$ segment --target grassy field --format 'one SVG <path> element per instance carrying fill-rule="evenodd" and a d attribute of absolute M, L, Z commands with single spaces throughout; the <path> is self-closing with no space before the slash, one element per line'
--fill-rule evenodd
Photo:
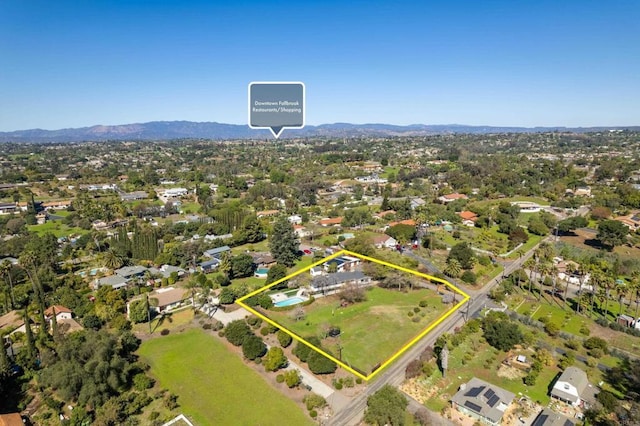
<path fill-rule="evenodd" d="M 74 234 L 84 234 L 89 232 L 89 231 L 76 227 L 70 227 L 66 225 L 59 221 L 50 221 L 43 224 L 26 226 L 30 232 L 33 232 L 42 235 L 48 232 L 52 233 L 57 237 L 65 237 Z"/>
<path fill-rule="evenodd" d="M 162 316 L 156 316 L 151 322 L 151 332 L 156 335 L 159 335 L 162 330 L 165 329 L 172 331 L 192 321 L 194 317 L 194 312 L 192 306 L 182 308 L 180 311 L 171 312 Z M 148 333 L 149 331 L 149 324 L 146 322 L 133 325 L 134 331 Z"/>
<path fill-rule="evenodd" d="M 332 296 L 318 299 L 311 305 L 305 307 L 306 319 L 296 322 L 290 317 L 292 312 L 268 312 L 268 316 L 297 334 L 304 337 L 313 336 L 324 337 L 323 331 L 330 326 L 340 327 L 341 335 L 337 338 L 326 338 L 322 341 L 325 348 L 339 358 L 338 344 L 342 347 L 341 356 L 343 361 L 367 373 L 371 372 L 375 366 L 389 358 L 446 311 L 440 297 L 430 290 L 422 289 L 404 293 L 394 290 L 373 287 L 367 293 L 366 301 L 341 308 L 338 297 Z M 426 300 L 428 305 L 417 313 L 413 311 L 421 300 Z M 412 318 L 420 318 L 415 323 Z"/>
<path fill-rule="evenodd" d="M 255 372 L 245 366 L 239 357 L 228 350 L 221 342 L 197 329 L 179 333 L 144 342 L 139 351 L 140 356 L 151 365 L 151 374 L 159 381 L 160 385 L 179 396 L 180 410 L 198 425 L 282 425 L 285 418 L 288 425 L 308 425 L 313 424 L 294 403 L 273 389 Z"/>

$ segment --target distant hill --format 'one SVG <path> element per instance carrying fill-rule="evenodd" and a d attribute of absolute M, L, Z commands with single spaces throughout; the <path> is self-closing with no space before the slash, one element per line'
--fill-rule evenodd
<path fill-rule="evenodd" d="M 54 130 L 33 129 L 8 132 L 0 132 L 0 142 L 62 142 L 124 140 L 162 140 L 191 138 L 220 140 L 235 139 L 273 139 L 269 130 L 254 130 L 245 125 L 228 124 L 213 122 L 167 121 L 153 122 L 109 126 L 99 125 L 89 127 Z M 496 133 L 530 133 L 555 131 L 580 133 L 598 131 L 621 130 L 640 130 L 640 126 L 620 127 L 598 127 L 578 128 L 556 127 L 512 127 L 474 126 L 454 124 L 444 125 L 427 125 L 419 124 L 403 126 L 384 124 L 363 124 L 335 123 L 316 126 L 307 126 L 300 130 L 287 129 L 282 133 L 281 138 L 309 137 L 319 136 L 332 137 L 364 137 L 409 136 L 461 133 L 483 134 Z"/>

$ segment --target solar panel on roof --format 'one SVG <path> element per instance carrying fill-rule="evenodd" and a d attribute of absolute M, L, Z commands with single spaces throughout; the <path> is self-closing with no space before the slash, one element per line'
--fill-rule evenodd
<path fill-rule="evenodd" d="M 484 388 L 484 386 L 479 386 L 481 387 L 474 387 L 470 389 L 469 390 L 465 395 L 466 396 L 472 397 L 476 397 L 481 393 Z"/>
<path fill-rule="evenodd" d="M 501 399 L 496 395 L 494 394 L 487 402 L 488 405 L 493 408 L 499 401 Z"/>
<path fill-rule="evenodd" d="M 484 397 L 486 397 L 488 399 L 492 398 L 495 394 L 495 393 L 493 389 L 489 389 L 484 393 Z"/>
<path fill-rule="evenodd" d="M 568 420 L 565 420 L 564 426 L 575 426 L 573 422 L 572 421 L 567 419 Z"/>
<path fill-rule="evenodd" d="M 481 407 L 480 406 L 469 401 L 465 401 L 464 406 L 472 410 L 477 413 L 480 413 L 481 409 Z"/>

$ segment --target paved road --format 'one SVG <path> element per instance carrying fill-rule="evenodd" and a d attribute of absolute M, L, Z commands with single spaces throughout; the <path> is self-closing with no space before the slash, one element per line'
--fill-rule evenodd
<path fill-rule="evenodd" d="M 339 411 L 329 420 L 328 424 L 336 426 L 351 426 L 359 424 L 365 409 L 367 398 L 386 384 L 398 386 L 402 383 L 405 377 L 405 369 L 408 363 L 419 356 L 422 351 L 427 347 L 434 344 L 436 339 L 442 334 L 464 324 L 465 317 L 470 318 L 478 316 L 484 307 L 491 303 L 487 295 L 492 288 L 500 282 L 503 276 L 507 276 L 522 266 L 532 255 L 537 246 L 535 246 L 521 257 L 505 265 L 503 274 L 491 280 L 480 289 L 466 291 L 471 296 L 468 303 L 446 319 L 419 342 L 411 348 L 397 360 L 376 376 L 368 385 L 365 391 L 355 397 L 351 401 L 343 410 Z M 438 272 L 437 268 L 429 261 L 407 250 L 405 254 L 417 260 L 434 272 Z"/>

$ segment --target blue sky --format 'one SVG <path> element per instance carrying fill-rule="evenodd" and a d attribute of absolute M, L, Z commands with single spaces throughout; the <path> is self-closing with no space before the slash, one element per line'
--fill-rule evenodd
<path fill-rule="evenodd" d="M 58 1 L 1 0 L 0 5 L 0 131 L 34 128 L 52 129 L 161 120 L 212 121 L 247 124 L 247 84 L 252 81 L 304 81 L 307 91 L 307 125 L 336 122 L 410 124 L 447 124 L 551 126 L 640 125 L 640 0 L 582 0 L 384 1 L 163 1 Z"/>

